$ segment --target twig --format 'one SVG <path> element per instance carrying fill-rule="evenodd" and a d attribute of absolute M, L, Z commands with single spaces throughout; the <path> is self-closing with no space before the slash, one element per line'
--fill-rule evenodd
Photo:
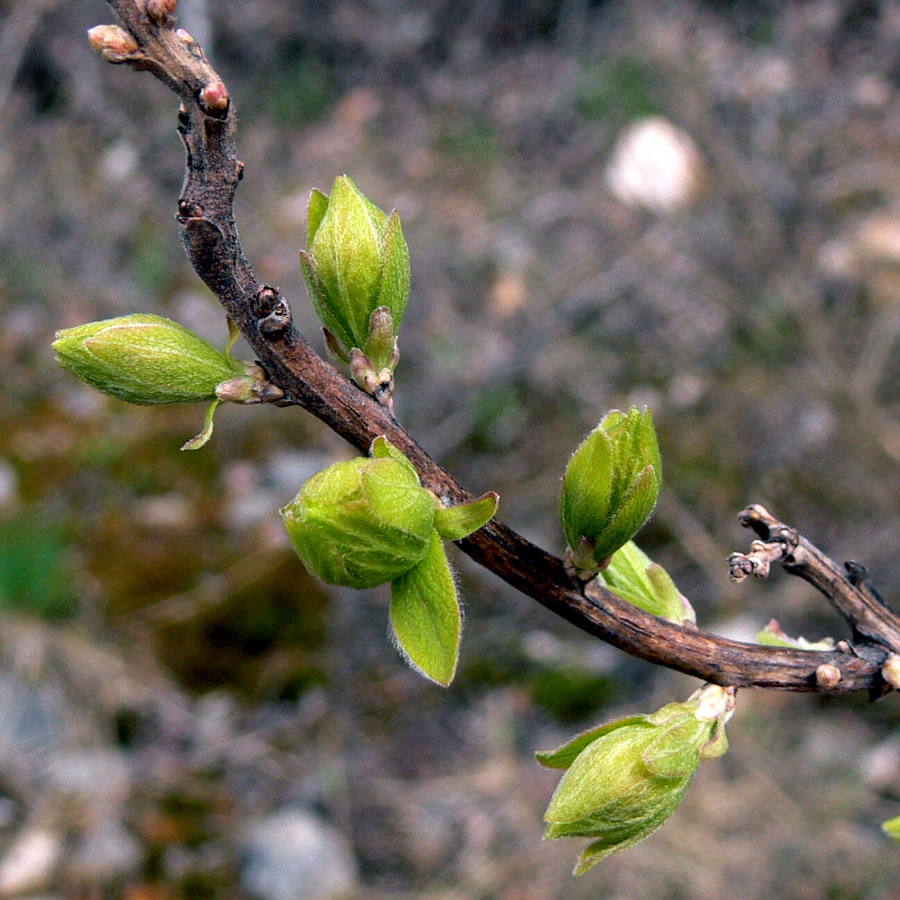
<path fill-rule="evenodd" d="M 210 287 L 248 342 L 273 381 L 285 391 L 285 404 L 299 405 L 315 415 L 357 449 L 365 453 L 376 436 L 384 435 L 404 452 L 417 469 L 424 485 L 453 504 L 472 498 L 404 431 L 388 412 L 318 356 L 293 326 L 289 305 L 278 289 L 258 281 L 244 254 L 233 217 L 232 200 L 243 169 L 235 154 L 235 105 L 196 41 L 173 25 L 174 0 L 107 0 L 127 30 L 97 33 L 91 39 L 108 60 L 150 71 L 180 97 L 179 130 L 186 148 L 186 175 L 177 209 L 185 249 L 198 275 Z M 494 521 L 458 545 L 474 560 L 575 626 L 636 656 L 722 685 L 751 686 L 797 691 L 848 691 L 880 688 L 884 684 L 880 671 L 888 653 L 874 643 L 853 654 L 838 651 L 818 652 L 744 644 L 661 620 L 622 600 L 596 582 L 584 586 L 568 576 L 561 560 L 538 548 L 500 522 Z M 822 665 L 834 667 L 840 677 L 821 679 Z M 897 651 L 893 631 L 887 642 Z"/>
<path fill-rule="evenodd" d="M 761 505 L 750 505 L 739 515 L 742 524 L 756 532 L 762 540 L 752 542 L 750 555 L 732 554 L 729 559 L 732 580 L 739 581 L 751 574 L 760 577 L 766 577 L 771 562 L 780 562 L 786 571 L 807 581 L 825 595 L 851 627 L 855 641 L 862 645 L 877 645 L 896 653 L 900 645 L 900 617 L 888 608 L 869 581 L 866 569 L 857 562 L 847 561 L 844 572 L 829 558 L 796 531 L 774 517 Z"/>

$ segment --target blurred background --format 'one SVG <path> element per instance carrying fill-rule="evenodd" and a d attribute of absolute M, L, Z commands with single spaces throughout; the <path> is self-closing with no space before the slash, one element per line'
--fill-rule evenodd
<path fill-rule="evenodd" d="M 582 841 L 542 842 L 542 813 L 558 778 L 532 757 L 593 723 L 685 698 L 699 684 L 593 641 L 455 554 L 468 614 L 459 675 L 446 692 L 406 669 L 387 639 L 387 592 L 329 589 L 307 575 L 285 541 L 277 512 L 313 472 L 351 452 L 301 410 L 222 408 L 211 445 L 196 454 L 177 449 L 202 426 L 201 407 L 135 408 L 95 394 L 55 367 L 50 346 L 55 329 L 140 310 L 168 315 L 222 346 L 225 319 L 182 255 L 174 216 L 183 163 L 173 96 L 148 75 L 105 64 L 89 49 L 84 30 L 112 19 L 100 0 L 0 0 L 0 458 L 0 897 L 309 900 L 580 900 L 590 898 L 900 898 L 900 848 L 883 838 L 878 823 L 900 813 L 900 708 L 895 694 L 880 703 L 742 691 L 726 757 L 703 765 L 681 809 L 661 832 L 574 881 L 569 873 Z M 843 624 L 808 586 L 777 572 L 765 583 L 731 586 L 724 559 L 750 543 L 735 517 L 748 502 L 762 502 L 837 559 L 857 558 L 896 607 L 900 583 L 900 4 L 873 0 L 605 2 L 598 0 L 241 0 L 231 3 L 179 0 L 180 23 L 204 44 L 237 103 L 244 176 L 236 206 L 244 244 L 260 278 L 283 287 L 302 332 L 322 345 L 298 267 L 308 192 L 347 172 L 379 207 L 400 209 L 413 260 L 413 293 L 401 337 L 397 416 L 431 453 L 472 491 L 499 490 L 503 520 L 550 550 L 563 550 L 554 507 L 566 456 L 608 408 L 650 404 L 665 459 L 665 495 L 639 543 L 673 575 L 706 628 L 750 640 L 773 615 L 791 635 L 847 637 Z"/>

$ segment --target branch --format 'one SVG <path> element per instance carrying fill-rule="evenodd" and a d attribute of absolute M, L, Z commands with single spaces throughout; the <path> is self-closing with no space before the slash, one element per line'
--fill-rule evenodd
<path fill-rule="evenodd" d="M 778 520 L 760 505 L 750 505 L 739 515 L 742 524 L 756 532 L 761 539 L 752 543 L 750 554 L 733 553 L 729 558 L 732 581 L 742 581 L 749 575 L 767 577 L 771 562 L 779 562 L 786 571 L 801 578 L 816 587 L 832 604 L 850 626 L 858 653 L 862 647 L 881 647 L 894 654 L 900 646 L 900 617 L 891 610 L 869 580 L 866 568 L 855 561 L 846 561 L 843 571 L 829 558 L 796 531 Z"/>
<path fill-rule="evenodd" d="M 317 355 L 293 326 L 289 305 L 277 288 L 259 281 L 244 254 L 234 220 L 232 201 L 243 167 L 236 157 L 234 103 L 197 43 L 185 31 L 174 29 L 174 0 L 106 0 L 125 27 L 92 28 L 91 41 L 107 60 L 149 71 L 180 97 L 179 130 L 186 149 L 185 179 L 177 208 L 183 243 L 194 268 L 241 331 L 272 380 L 286 392 L 282 404 L 302 406 L 364 454 L 377 436 L 384 435 L 404 452 L 416 468 L 424 485 L 453 505 L 473 498 L 421 449 L 388 412 Z M 584 586 L 568 575 L 562 562 L 496 520 L 458 544 L 473 560 L 577 627 L 635 656 L 721 685 L 752 686 L 795 691 L 829 691 L 882 690 L 881 671 L 888 652 L 882 644 L 868 644 L 856 651 L 819 652 L 745 644 L 661 620 L 624 601 L 596 582 Z M 900 645 L 893 630 L 883 643 L 898 653 Z"/>

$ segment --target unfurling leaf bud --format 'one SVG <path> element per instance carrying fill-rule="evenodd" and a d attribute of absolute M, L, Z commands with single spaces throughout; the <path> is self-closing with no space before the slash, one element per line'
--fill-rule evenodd
<path fill-rule="evenodd" d="M 544 817 L 548 825 L 545 836 L 550 839 L 572 836 L 593 838 L 576 865 L 575 874 L 581 874 L 613 852 L 635 844 L 658 829 L 678 807 L 701 760 L 722 755 L 728 748 L 723 726 L 733 710 L 733 692 L 708 684 L 684 703 L 671 703 L 651 715 L 628 717 L 588 731 L 557 750 L 537 754 L 540 762 L 551 767 L 568 769 L 555 791 Z"/>
<path fill-rule="evenodd" d="M 317 190 L 312 191 L 309 202 L 307 250 L 301 253 L 301 265 L 310 297 L 323 324 L 329 349 L 350 367 L 354 382 L 382 402 L 389 402 L 393 381 L 393 371 L 398 361 L 397 334 L 407 303 L 410 284 L 409 253 L 396 209 L 388 216 L 372 204 L 346 176 L 335 179 L 330 197 Z"/>
<path fill-rule="evenodd" d="M 457 667 L 462 620 L 457 590 L 442 541 L 462 539 L 485 525 L 497 510 L 498 498 L 494 492 L 454 507 L 444 507 L 435 495 L 421 486 L 417 472 L 405 455 L 381 435 L 371 444 L 371 459 L 359 458 L 334 464 L 306 482 L 295 499 L 281 511 L 288 537 L 307 569 L 328 583 L 363 589 L 392 581 L 390 621 L 395 642 L 403 657 L 415 670 L 445 687 L 452 681 Z"/>
<path fill-rule="evenodd" d="M 677 624 L 697 621 L 694 612 L 688 600 L 680 593 L 669 575 L 663 567 L 653 562 L 630 540 L 614 553 L 609 564 L 603 571 L 601 577 L 609 589 L 623 599 L 648 612 Z"/>
<path fill-rule="evenodd" d="M 409 463 L 384 456 L 372 459 L 360 458 L 334 464 L 308 480 L 293 501 L 281 510 L 285 528 L 296 551 L 308 569 L 327 583 L 358 588 L 370 588 L 394 579 L 410 570 L 426 556 L 434 529 L 435 505 L 433 495 L 422 487 L 415 471 Z"/>
<path fill-rule="evenodd" d="M 607 565 L 613 554 L 633 537 L 647 521 L 655 507 L 661 483 L 661 462 L 657 440 L 649 410 L 632 407 L 628 413 L 613 409 L 576 449 L 566 469 L 559 501 L 559 517 L 568 543 L 567 562 L 580 574 L 592 577 Z"/>
<path fill-rule="evenodd" d="M 246 366 L 232 360 L 201 338 L 173 321 L 152 314 L 133 314 L 58 331 L 53 345 L 59 365 L 96 389 L 127 402 L 143 405 L 156 405 L 216 400 L 218 386 L 246 377 L 249 392 L 254 379 L 246 373 Z"/>

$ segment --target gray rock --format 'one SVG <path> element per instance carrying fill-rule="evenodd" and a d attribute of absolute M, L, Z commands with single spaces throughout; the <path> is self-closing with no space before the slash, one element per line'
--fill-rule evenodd
<path fill-rule="evenodd" d="M 43 773 L 48 786 L 56 790 L 60 794 L 77 801 L 94 810 L 100 810 L 118 807 L 125 801 L 131 786 L 131 772 L 126 756 L 117 750 L 99 748 L 91 749 L 71 748 L 48 755 Z"/>
<path fill-rule="evenodd" d="M 243 843 L 246 861 L 241 873 L 241 884 L 248 893 L 259 900 L 336 900 L 347 895 L 357 884 L 357 868 L 348 843 L 341 834 L 316 815 L 300 809 L 284 809 L 248 826 Z"/>
<path fill-rule="evenodd" d="M 30 684 L 8 671 L 0 671 L 0 720 L 4 723 L 0 733 L 0 768 L 8 766 L 17 769 L 49 749 L 58 745 L 62 739 L 65 723 L 62 699 L 58 692 L 51 688 Z"/>
<path fill-rule="evenodd" d="M 137 871 L 143 861 L 143 852 L 139 841 L 119 822 L 114 819 L 109 819 L 102 822 L 95 828 L 83 835 L 76 844 L 67 864 L 68 874 L 75 879 L 95 885 L 129 876 Z"/>

